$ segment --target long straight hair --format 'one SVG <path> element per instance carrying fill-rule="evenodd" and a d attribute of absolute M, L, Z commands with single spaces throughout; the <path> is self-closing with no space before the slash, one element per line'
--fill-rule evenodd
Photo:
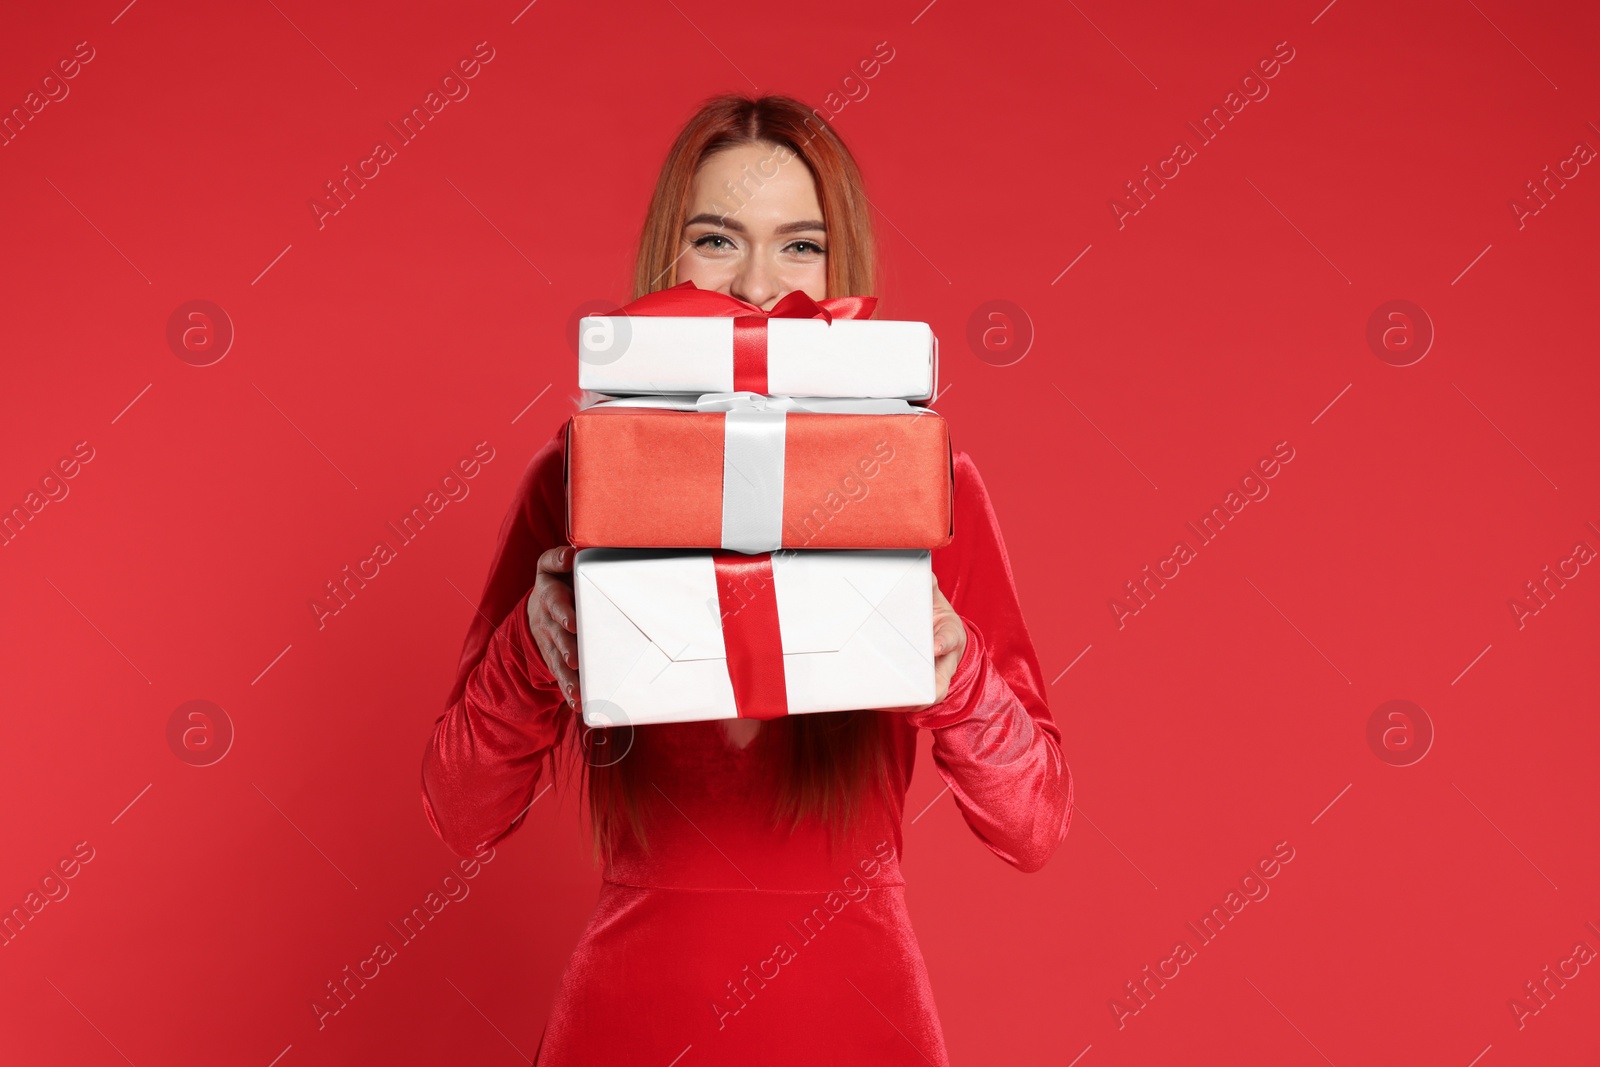
<path fill-rule="evenodd" d="M 815 182 L 828 238 L 827 296 L 874 295 L 875 247 L 859 169 L 847 147 L 818 112 L 789 97 L 724 95 L 707 100 L 681 130 L 665 158 L 643 226 L 635 269 L 634 298 L 675 285 L 689 194 L 695 174 L 707 156 L 730 147 L 753 144 L 772 146 L 774 163 L 787 163 L 791 155 L 804 163 Z M 770 758 L 776 797 L 770 815 L 773 827 L 795 829 L 809 819 L 824 824 L 836 844 L 860 816 L 868 789 L 887 790 L 885 743 L 879 711 L 864 710 L 787 716 L 764 722 L 761 755 Z M 651 728 L 575 729 L 595 853 L 610 852 L 625 827 L 647 849 L 649 814 L 657 809 L 655 790 L 642 772 L 642 754 L 650 742 Z M 731 198 L 758 195 L 765 161 L 730 192 Z"/>

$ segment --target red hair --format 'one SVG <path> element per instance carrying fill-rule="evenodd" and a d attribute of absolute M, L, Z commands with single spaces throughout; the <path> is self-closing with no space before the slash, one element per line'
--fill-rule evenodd
<path fill-rule="evenodd" d="M 677 284 L 676 265 L 683 251 L 683 224 L 694 175 L 706 157 L 722 149 L 748 144 L 771 145 L 778 165 L 797 157 L 805 164 L 815 183 L 828 235 L 827 296 L 874 295 L 874 244 L 868 209 L 857 164 L 840 137 L 821 120 L 821 113 L 783 95 L 752 98 L 729 95 L 708 100 L 680 131 L 662 167 L 642 230 L 635 274 L 633 298 Z M 753 175 L 748 174 L 731 193 L 737 204 L 752 177 L 757 187 L 774 174 L 761 174 L 765 159 Z"/>

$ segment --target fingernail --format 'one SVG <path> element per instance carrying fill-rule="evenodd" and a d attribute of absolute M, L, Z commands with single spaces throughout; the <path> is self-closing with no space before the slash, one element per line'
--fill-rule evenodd
<path fill-rule="evenodd" d="M 565 691 L 570 697 L 574 690 L 574 687 L 572 683 L 567 683 L 565 686 Z"/>

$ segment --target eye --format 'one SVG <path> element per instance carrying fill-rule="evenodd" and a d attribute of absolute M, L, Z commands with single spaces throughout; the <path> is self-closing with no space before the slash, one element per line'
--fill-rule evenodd
<path fill-rule="evenodd" d="M 794 242 L 786 246 L 786 250 L 805 257 L 826 255 L 826 248 L 814 241 L 802 239 Z"/>
<path fill-rule="evenodd" d="M 734 247 L 730 239 L 719 233 L 708 233 L 696 239 L 693 243 L 695 247 L 708 249 L 714 251 L 723 251 Z"/>

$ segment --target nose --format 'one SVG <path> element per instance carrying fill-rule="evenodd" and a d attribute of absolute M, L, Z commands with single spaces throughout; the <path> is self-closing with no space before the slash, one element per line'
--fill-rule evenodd
<path fill-rule="evenodd" d="M 777 275 L 771 264 L 761 255 L 754 255 L 747 258 L 730 284 L 730 295 L 768 311 L 781 295 Z"/>

